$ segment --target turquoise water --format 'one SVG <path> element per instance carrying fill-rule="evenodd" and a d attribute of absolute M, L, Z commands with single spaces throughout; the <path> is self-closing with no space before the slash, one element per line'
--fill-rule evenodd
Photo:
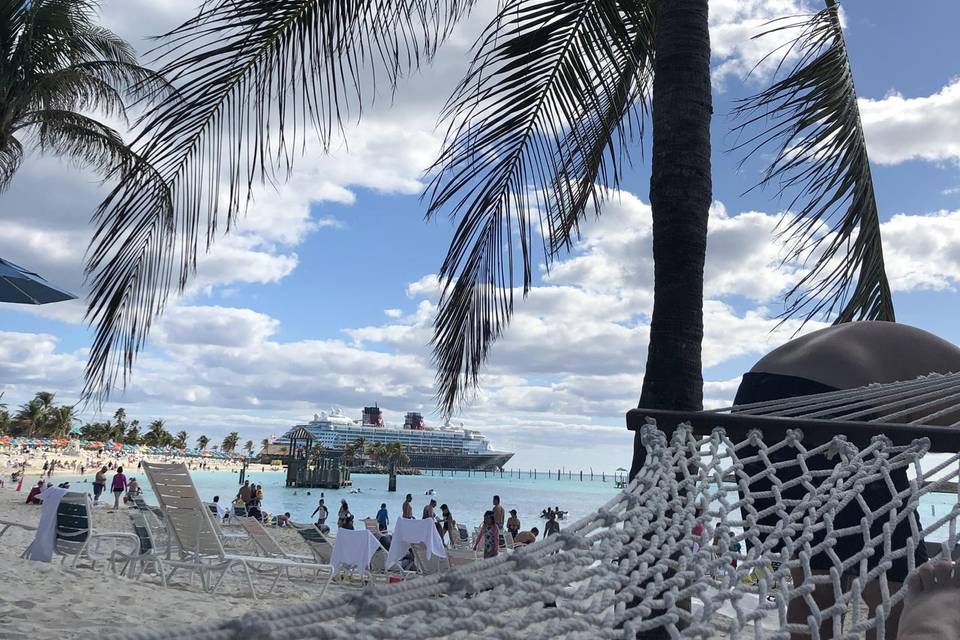
<path fill-rule="evenodd" d="M 345 499 L 358 522 L 365 517 L 374 517 L 381 503 L 386 503 L 392 521 L 399 516 L 402 502 L 407 493 L 413 494 L 414 516 L 419 517 L 424 506 L 433 497 L 439 505 L 447 503 L 456 521 L 472 527 L 480 525 L 484 511 L 492 507 L 492 495 L 499 495 L 506 510 L 517 509 L 522 528 L 537 526 L 542 530 L 541 509 L 558 506 L 569 513 L 561 524 L 574 521 L 594 511 L 615 496 L 617 492 L 612 478 L 608 477 L 606 482 L 571 479 L 521 478 L 490 474 L 486 477 L 460 474 L 451 477 L 449 470 L 442 476 L 398 476 L 396 493 L 387 492 L 387 475 L 352 474 L 353 486 L 336 491 L 284 487 L 285 473 L 272 471 L 257 472 L 258 467 L 252 467 L 247 477 L 264 488 L 263 508 L 272 515 L 289 511 L 296 522 L 309 522 L 322 492 L 333 522 L 341 499 Z M 191 475 L 202 498 L 209 502 L 216 495 L 229 504 L 239 489 L 239 474 L 225 471 L 192 471 Z M 149 503 L 157 504 L 144 474 L 128 469 L 127 475 L 137 478 Z M 54 478 L 59 481 L 70 480 L 72 489 L 92 491 L 89 475 L 85 485 L 82 478 L 58 475 Z M 434 489 L 436 496 L 424 495 L 428 489 Z"/>

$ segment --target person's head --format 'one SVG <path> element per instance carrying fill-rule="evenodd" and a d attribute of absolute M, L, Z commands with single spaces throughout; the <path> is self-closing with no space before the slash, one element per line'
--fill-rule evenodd
<path fill-rule="evenodd" d="M 213 498 L 213 502 L 216 503 L 220 502 L 219 501 L 219 496 L 214 496 Z"/>
<path fill-rule="evenodd" d="M 512 509 L 508 512 L 512 515 L 510 516 L 516 517 L 517 515 L 517 511 L 516 509 Z"/>
<path fill-rule="evenodd" d="M 341 503 L 341 508 L 345 510 L 348 508 L 348 504 L 346 500 L 342 498 Z"/>
<path fill-rule="evenodd" d="M 115 473 L 120 474 L 124 471 L 123 470 L 122 466 L 118 466 Z"/>
<path fill-rule="evenodd" d="M 130 483 L 134 483 L 136 482 L 136 478 L 135 477 L 131 477 L 129 480 Z"/>
<path fill-rule="evenodd" d="M 437 506 L 437 502 L 435 499 L 431 499 L 429 505 L 430 503 L 430 506 L 435 508 Z"/>
<path fill-rule="evenodd" d="M 101 469 L 102 472 L 104 472 L 108 470 L 108 469 L 107 465 L 103 465 Z"/>
<path fill-rule="evenodd" d="M 285 511 L 284 516 L 289 519 L 291 516 L 290 512 L 286 512 Z"/>
<path fill-rule="evenodd" d="M 319 505 L 323 506 L 325 501 L 324 500 L 322 497 L 319 501 Z"/>
<path fill-rule="evenodd" d="M 386 509 L 386 505 L 385 503 L 381 503 L 380 508 L 382 509 Z"/>
<path fill-rule="evenodd" d="M 493 511 L 489 510 L 484 513 L 484 525 L 494 525 L 494 516 Z"/>
<path fill-rule="evenodd" d="M 250 481 L 249 480 L 245 480 L 244 485 L 244 486 L 248 486 L 250 485 Z"/>
<path fill-rule="evenodd" d="M 441 512 L 442 512 L 446 514 L 449 510 L 448 506 L 447 504 L 443 504 L 440 506 Z"/>
<path fill-rule="evenodd" d="M 257 483 L 257 488 L 258 490 L 262 490 L 262 485 L 258 484 Z"/>
<path fill-rule="evenodd" d="M 539 531 L 537 527 L 532 527 L 530 531 L 534 536 L 538 536 L 539 535 Z"/>
<path fill-rule="evenodd" d="M 551 512 L 548 512 L 548 520 L 552 521 L 556 519 L 556 515 L 553 511 L 549 511 Z"/>
<path fill-rule="evenodd" d="M 495 506 L 500 504 L 500 498 L 498 495 L 494 495 L 493 498 L 493 503 Z"/>
<path fill-rule="evenodd" d="M 412 501 L 412 495 L 408 493 L 407 495 L 406 493 L 405 501 L 410 502 Z"/>
<path fill-rule="evenodd" d="M 41 480 L 39 480 L 37 486 L 42 488 L 44 486 L 44 482 L 41 478 Z"/>

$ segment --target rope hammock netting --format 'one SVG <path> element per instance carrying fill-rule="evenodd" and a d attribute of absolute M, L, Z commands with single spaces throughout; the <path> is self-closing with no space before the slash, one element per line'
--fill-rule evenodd
<path fill-rule="evenodd" d="M 844 434 L 813 441 L 800 429 L 751 429 L 734 439 L 724 427 L 708 431 L 673 422 L 664 433 L 650 417 L 639 427 L 648 458 L 631 485 L 596 512 L 553 536 L 506 555 L 391 585 L 377 584 L 310 602 L 253 611 L 237 619 L 127 634 L 129 639 L 350 638 L 518 638 L 634 638 L 646 630 L 662 629 L 674 638 L 760 638 L 789 640 L 791 632 L 818 638 L 822 625 L 833 623 L 834 638 L 859 639 L 871 628 L 883 639 L 885 622 L 906 592 L 894 590 L 908 572 L 928 558 L 951 557 L 958 542 L 960 454 L 952 453 L 930 463 L 931 438 L 913 438 L 914 432 L 876 422 L 921 423 L 931 416 L 944 417 L 960 396 L 960 376 L 948 375 L 735 408 L 737 412 L 777 415 L 777 426 L 804 417 L 852 420 L 897 434 L 848 439 Z M 701 412 L 697 421 L 722 425 L 724 413 Z M 787 616 L 792 604 L 804 612 L 799 622 Z M 870 607 L 868 589 L 879 595 Z"/>

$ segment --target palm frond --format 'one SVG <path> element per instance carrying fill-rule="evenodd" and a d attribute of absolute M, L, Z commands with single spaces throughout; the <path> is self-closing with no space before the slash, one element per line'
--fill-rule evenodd
<path fill-rule="evenodd" d="M 466 390 L 475 384 L 492 343 L 502 334 L 512 314 L 516 257 L 520 256 L 524 295 L 531 288 L 535 233 L 539 231 L 548 260 L 569 241 L 590 205 L 603 198 L 603 187 L 616 187 L 626 152 L 626 142 L 640 118 L 652 63 L 651 2 L 604 0 L 512 0 L 503 6 L 496 20 L 481 34 L 472 66 L 443 113 L 452 124 L 428 192 L 430 217 L 445 211 L 460 221 L 441 269 L 443 293 L 434 326 L 433 344 L 440 404 L 448 414 L 456 408 Z"/>
<path fill-rule="evenodd" d="M 144 112 L 135 147 L 148 164 L 158 170 L 169 189 L 148 188 L 153 177 L 139 172 L 130 172 L 103 202 L 97 214 L 97 231 L 89 252 L 86 270 L 93 289 L 86 317 L 97 329 L 87 368 L 85 393 L 103 399 L 121 370 L 125 378 L 148 333 L 152 318 L 162 311 L 174 281 L 182 289 L 194 271 L 201 236 L 208 248 L 219 230 L 228 229 L 249 202 L 254 182 L 286 178 L 310 131 L 327 147 L 341 133 L 350 114 L 371 102 L 380 78 L 392 88 L 400 77 L 430 58 L 458 20 L 466 15 L 476 0 L 205 0 L 198 15 L 162 37 L 155 53 L 162 64 L 161 72 L 178 91 Z"/>
<path fill-rule="evenodd" d="M 51 152 L 59 156 L 71 159 L 84 166 L 94 170 L 107 180 L 133 171 L 140 160 L 126 144 L 118 132 L 92 118 L 67 110 L 45 109 L 26 113 L 18 121 L 17 131 L 25 132 L 35 138 L 37 146 L 44 152 Z"/>
<path fill-rule="evenodd" d="M 0 147 L 0 193 L 4 192 L 9 186 L 23 159 L 23 149 L 22 145 L 16 137 L 10 135 Z"/>
<path fill-rule="evenodd" d="M 799 57 L 786 76 L 739 104 L 737 114 L 745 120 L 737 127 L 740 133 L 757 126 L 764 126 L 738 146 L 748 157 L 772 147 L 776 153 L 760 184 L 777 186 L 779 194 L 794 192 L 781 232 L 788 242 L 787 260 L 814 260 L 811 270 L 787 294 L 783 319 L 802 316 L 804 321 L 836 315 L 835 323 L 857 320 L 895 320 L 893 302 L 883 260 L 878 209 L 852 74 L 835 2 L 827 0 L 827 7 L 812 16 L 778 22 L 762 35 L 794 28 L 799 34 L 786 50 Z"/>

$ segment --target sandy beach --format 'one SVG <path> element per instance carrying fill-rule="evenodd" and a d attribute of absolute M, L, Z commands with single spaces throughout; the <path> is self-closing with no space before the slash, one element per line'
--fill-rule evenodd
<path fill-rule="evenodd" d="M 105 563 L 91 569 L 89 561 L 83 561 L 74 569 L 70 557 L 64 567 L 56 556 L 51 564 L 29 561 L 19 557 L 33 538 L 33 532 L 13 527 L 0 538 L 0 638 L 7 640 L 45 640 L 81 638 L 156 625 L 182 624 L 241 615 L 253 606 L 267 607 L 315 598 L 323 581 L 313 584 L 281 582 L 272 594 L 264 594 L 255 602 L 238 576 L 229 576 L 223 588 L 215 594 L 204 593 L 196 582 L 191 586 L 178 574 L 166 590 L 155 576 L 147 574 L 136 580 L 114 574 Z M 25 504 L 26 489 L 36 483 L 39 475 L 28 475 L 24 483 L 25 491 L 17 493 L 9 481 L 0 491 L 0 520 L 36 526 L 42 507 Z M 99 506 L 93 515 L 96 530 L 132 532 L 128 511 L 125 506 L 116 512 Z M 290 553 L 310 555 L 295 531 L 271 527 L 271 532 Z M 334 585 L 327 593 L 337 592 Z"/>

